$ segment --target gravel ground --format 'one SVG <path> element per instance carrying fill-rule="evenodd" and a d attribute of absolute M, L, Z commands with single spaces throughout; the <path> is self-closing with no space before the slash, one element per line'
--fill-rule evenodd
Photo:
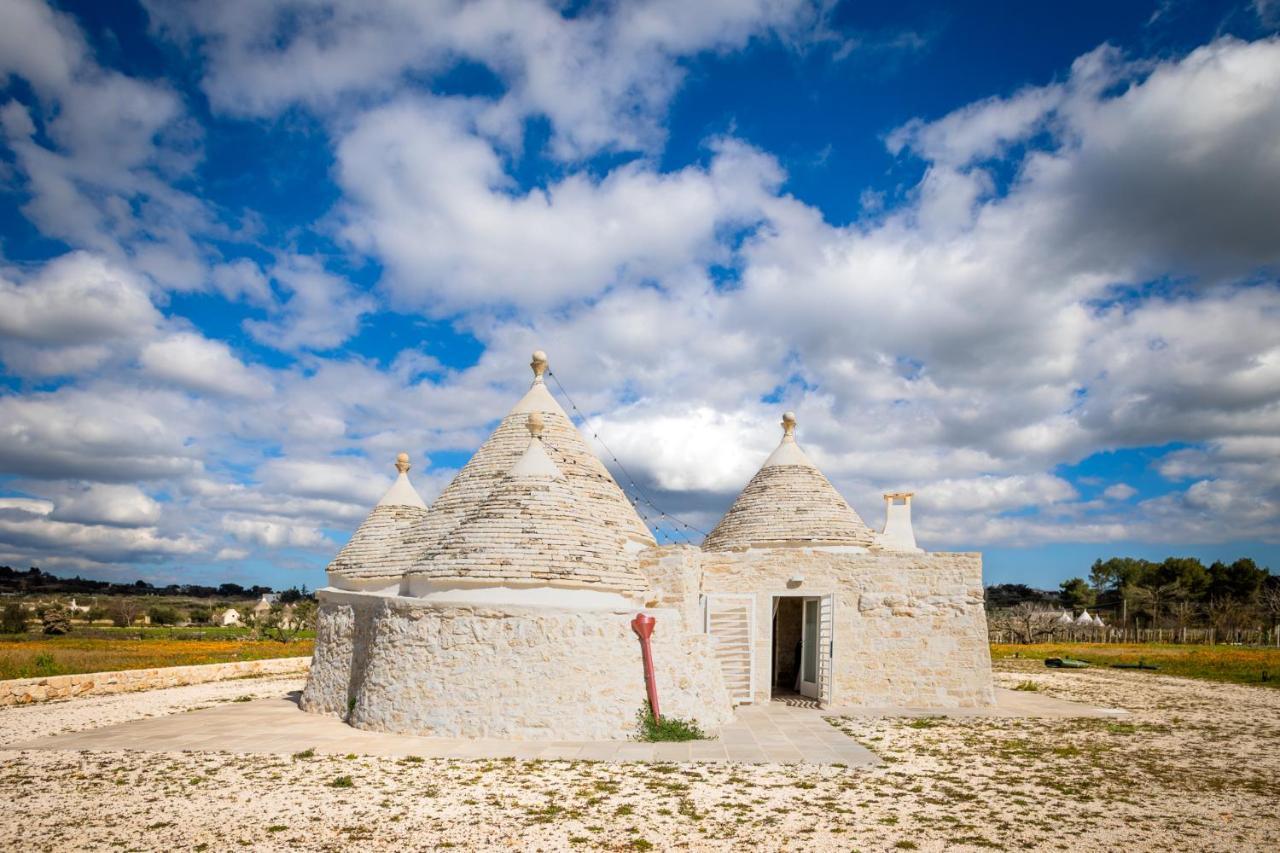
<path fill-rule="evenodd" d="M 880 768 L 726 765 L 608 765 L 585 762 L 477 761 L 203 753 L 0 751 L 0 786 L 10 803 L 0 815 L 0 849 L 224 850 L 239 847 L 306 850 L 475 848 L 494 849 L 884 850 L 888 849 L 1223 850 L 1274 849 L 1280 834 L 1280 690 L 1206 683 L 1121 671 L 1047 671 L 1033 662 L 1002 662 L 998 682 L 1007 688 L 1032 680 L 1044 694 L 1134 712 L 1126 720 L 833 720 L 886 761 Z M 0 737 L 6 742 L 298 689 L 296 678 L 210 684 L 0 711 Z"/>

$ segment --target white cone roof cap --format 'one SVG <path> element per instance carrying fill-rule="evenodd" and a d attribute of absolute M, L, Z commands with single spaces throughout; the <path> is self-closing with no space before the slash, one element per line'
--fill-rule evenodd
<path fill-rule="evenodd" d="M 428 516 L 428 508 L 407 477 L 410 467 L 409 456 L 402 452 L 396 458 L 395 466 L 398 473 L 396 479 L 327 568 L 328 572 L 351 578 L 395 577 L 401 575 L 409 565 L 412 552 L 406 545 L 406 541 Z"/>
<path fill-rule="evenodd" d="M 874 534 L 797 444 L 795 438 L 796 416 L 788 411 L 782 417 L 783 439 L 702 544 L 705 551 L 740 550 L 753 547 L 824 546 L 871 546 Z"/>

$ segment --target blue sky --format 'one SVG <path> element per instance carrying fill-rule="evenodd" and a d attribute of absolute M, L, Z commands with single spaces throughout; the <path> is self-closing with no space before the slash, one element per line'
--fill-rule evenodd
<path fill-rule="evenodd" d="M 114 578 L 320 584 L 323 566 L 390 481 L 395 452 L 410 451 L 424 496 L 436 494 L 527 384 L 528 351 L 540 347 L 597 432 L 659 505 L 708 530 L 776 441 L 781 409 L 798 411 L 801 441 L 870 524 L 880 525 L 882 490 L 915 490 L 917 536 L 928 549 L 984 550 L 988 581 L 1053 585 L 1107 554 L 1241 556 L 1280 565 L 1280 286 L 1280 8 L 1273 2 L 1076 3 L 1069 16 L 1046 4 L 654 2 L 548 5 L 522 0 L 385 4 L 292 1 L 59 3 L 15 0 L 0 15 L 0 562 Z"/>

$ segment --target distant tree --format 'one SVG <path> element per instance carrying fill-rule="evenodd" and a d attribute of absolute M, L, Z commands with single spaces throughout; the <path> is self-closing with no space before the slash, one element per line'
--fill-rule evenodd
<path fill-rule="evenodd" d="M 998 628 L 1009 631 L 1019 643 L 1029 644 L 1052 635 L 1057 614 L 1041 606 L 1028 601 L 998 613 L 993 620 Z"/>
<path fill-rule="evenodd" d="M 100 621 L 109 618 L 109 611 L 104 606 L 94 604 L 90 606 L 86 614 L 86 618 L 90 623 Z"/>
<path fill-rule="evenodd" d="M 1218 634 L 1220 640 L 1226 640 L 1232 637 L 1238 631 L 1246 627 L 1255 615 L 1248 605 L 1232 597 L 1222 597 L 1211 599 L 1207 608 L 1210 623 Z"/>
<path fill-rule="evenodd" d="M 1253 602 L 1270 574 L 1267 569 L 1259 568 L 1253 560 L 1248 558 L 1240 558 L 1230 564 L 1225 564 L 1220 561 L 1214 563 L 1209 569 L 1208 595 L 1212 599 L 1232 599 L 1238 602 Z"/>
<path fill-rule="evenodd" d="M 41 619 L 43 633 L 50 635 L 64 635 L 70 633 L 72 626 L 69 610 L 60 606 L 49 606 L 45 611 Z"/>
<path fill-rule="evenodd" d="M 199 606 L 195 606 L 188 609 L 188 620 L 193 624 L 205 625 L 210 623 L 212 619 L 212 612 L 209 607 Z"/>
<path fill-rule="evenodd" d="M 1096 592 L 1112 591 L 1121 592 L 1125 587 L 1133 585 L 1153 565 L 1145 560 L 1126 557 L 1114 557 L 1104 561 L 1096 559 L 1090 570 L 1090 581 Z"/>
<path fill-rule="evenodd" d="M 257 629 L 267 636 L 284 643 L 290 643 L 301 631 L 313 628 L 315 623 L 316 607 L 313 601 L 303 599 L 294 604 L 287 604 L 277 601 L 258 621 Z"/>
<path fill-rule="evenodd" d="M 1027 601 L 1039 604 L 1050 604 L 1056 599 L 1056 595 L 1050 592 L 1036 589 L 1024 584 L 999 584 L 985 587 L 986 608 L 991 611 L 1006 609 Z"/>
<path fill-rule="evenodd" d="M 5 605 L 0 615 L 0 632 L 11 634 L 22 633 L 26 632 L 27 616 L 27 611 L 21 604 L 14 602 Z"/>
<path fill-rule="evenodd" d="M 1082 578 L 1077 577 L 1065 581 L 1060 585 L 1061 591 L 1061 597 L 1064 605 L 1074 611 L 1080 611 L 1094 606 L 1097 599 L 1097 592 Z"/>
<path fill-rule="evenodd" d="M 166 606 L 157 605 L 148 608 L 147 614 L 152 624 L 169 626 L 177 624 L 179 620 L 179 614 L 174 608 Z"/>
<path fill-rule="evenodd" d="M 1151 571 L 1132 590 L 1130 599 L 1146 610 L 1151 617 L 1153 627 L 1159 627 L 1164 610 L 1171 602 L 1185 597 L 1182 588 L 1176 580 L 1166 582 L 1158 571 Z"/>
<path fill-rule="evenodd" d="M 1210 576 L 1208 571 L 1199 559 L 1188 557 L 1169 557 L 1160 563 L 1154 571 L 1160 582 L 1165 583 L 1173 582 L 1178 584 L 1180 597 L 1194 601 L 1201 601 L 1209 590 Z"/>
<path fill-rule="evenodd" d="M 1267 620 L 1269 630 L 1274 631 L 1280 622 L 1280 576 L 1271 576 L 1259 592 L 1259 608 Z"/>
<path fill-rule="evenodd" d="M 123 597 L 112 601 L 109 610 L 110 618 L 116 627 L 128 627 L 132 626 L 141 613 L 141 606 L 135 599 Z"/>
<path fill-rule="evenodd" d="M 281 592 L 279 596 L 279 602 L 286 604 L 290 604 L 298 602 L 302 600 L 312 598 L 312 594 L 304 584 L 300 589 L 297 587 L 292 587 Z"/>
<path fill-rule="evenodd" d="M 241 585 L 233 583 L 223 583 L 218 588 L 218 595 L 229 598 L 241 598 L 245 596 L 246 592 Z"/>

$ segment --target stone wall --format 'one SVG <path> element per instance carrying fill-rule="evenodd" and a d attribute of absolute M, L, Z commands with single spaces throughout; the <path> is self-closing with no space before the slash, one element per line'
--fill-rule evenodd
<path fill-rule="evenodd" d="M 684 545 L 671 545 L 646 549 L 639 553 L 639 568 L 648 583 L 649 591 L 646 595 L 646 606 L 651 607 L 674 609 L 680 613 L 688 629 L 694 632 L 701 632 L 702 628 L 699 605 L 699 595 L 702 571 L 701 565 L 702 551 L 694 546 Z"/>
<path fill-rule="evenodd" d="M 301 708 L 312 712 L 334 714 L 346 717 L 367 664 L 377 600 L 377 596 L 366 596 L 320 591 L 317 595 L 319 602 L 315 645 L 310 672 L 301 700 Z"/>
<path fill-rule="evenodd" d="M 361 644 L 368 642 L 368 665 L 355 683 L 348 721 L 356 728 L 431 736 L 556 740 L 629 739 L 636 731 L 636 714 L 647 701 L 639 643 L 629 624 L 636 611 L 582 610 L 439 604 L 404 598 L 370 598 L 371 625 L 363 637 L 359 626 L 362 604 L 329 606 L 317 644 L 316 671 L 304 695 L 304 709 L 343 715 L 341 650 L 350 647 L 358 658 Z M 733 718 L 722 678 L 710 652 L 708 637 L 684 630 L 680 615 L 673 610 L 647 610 L 657 619 L 653 650 L 662 713 L 692 720 L 712 732 Z"/>
<path fill-rule="evenodd" d="M 248 677 L 306 672 L 310 664 L 309 658 L 280 658 L 206 665 L 184 666 L 43 677 L 0 681 L 0 707 L 84 696 L 132 692 Z"/>
<path fill-rule="evenodd" d="M 753 593 L 756 597 L 756 702 L 769 701 L 772 596 L 834 596 L 833 706 L 901 706 L 935 708 L 980 706 L 994 703 L 979 553 L 842 553 L 800 548 L 787 548 L 736 553 L 702 553 L 702 592 Z M 787 580 L 796 574 L 805 579 L 796 586 Z"/>

